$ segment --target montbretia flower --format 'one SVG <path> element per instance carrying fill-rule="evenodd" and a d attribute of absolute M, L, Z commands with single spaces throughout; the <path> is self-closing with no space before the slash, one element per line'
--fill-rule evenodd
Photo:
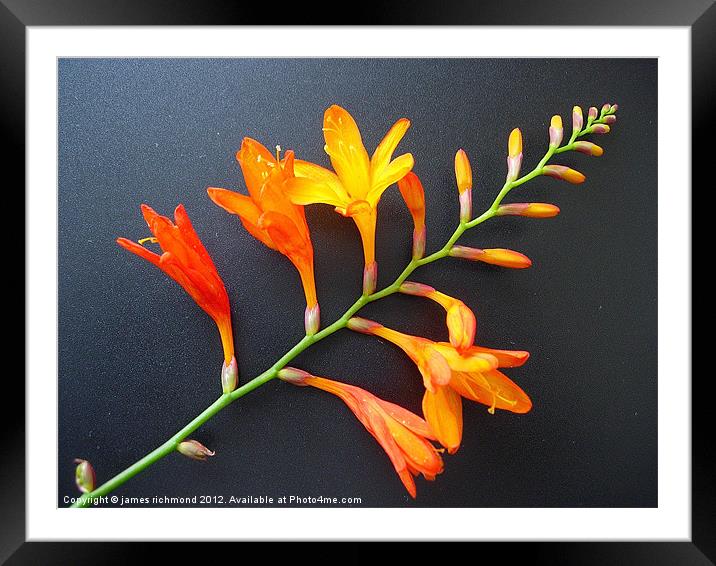
<path fill-rule="evenodd" d="M 361 236 L 365 260 L 363 294 L 371 294 L 375 289 L 377 278 L 377 264 L 375 260 L 375 237 L 378 203 L 384 191 L 391 185 L 403 178 L 413 167 L 413 156 L 408 153 L 392 159 L 394 151 L 410 125 L 410 121 L 403 117 L 394 124 L 380 143 L 370 158 L 363 144 L 360 132 L 354 118 L 342 107 L 334 105 L 325 110 L 323 126 L 325 142 L 324 148 L 329 157 L 335 173 L 318 165 L 305 161 L 295 160 L 295 177 L 287 182 L 287 191 L 294 204 L 305 205 L 315 203 L 331 204 L 341 215 L 353 218 Z"/>
<path fill-rule="evenodd" d="M 522 269 L 530 267 L 532 264 L 531 260 L 525 255 L 514 250 L 499 248 L 481 249 L 455 245 L 449 250 L 449 255 L 453 257 L 471 260 L 509 268 Z"/>
<path fill-rule="evenodd" d="M 447 295 L 436 290 L 432 287 L 424 284 L 406 281 L 399 288 L 400 293 L 428 298 L 441 305 L 446 311 L 446 323 L 449 334 L 450 343 L 462 353 L 473 346 L 476 332 L 476 318 L 473 312 L 463 301 Z"/>
<path fill-rule="evenodd" d="M 522 136 L 521 132 L 517 127 L 511 131 L 508 142 L 508 154 L 507 163 L 508 165 L 507 182 L 514 181 L 520 173 L 523 155 L 522 152 Z"/>
<path fill-rule="evenodd" d="M 270 248 L 278 251 L 289 258 L 298 271 L 301 279 L 306 299 L 305 325 L 307 334 L 317 333 L 320 323 L 320 313 L 317 299 L 314 272 L 314 252 L 303 206 L 293 204 L 285 192 L 285 182 L 294 177 L 294 153 L 288 150 L 282 160 L 278 154 L 274 156 L 265 146 L 250 138 L 244 138 L 242 145 L 236 156 L 241 168 L 250 196 L 243 195 L 226 189 L 210 187 L 207 191 L 211 200 L 228 212 L 238 215 L 247 231 Z"/>
<path fill-rule="evenodd" d="M 460 213 L 460 221 L 464 223 L 470 221 L 472 216 L 472 194 L 473 178 L 472 169 L 468 157 L 464 150 L 460 149 L 455 156 L 455 174 L 459 193 Z"/>
<path fill-rule="evenodd" d="M 287 382 L 302 386 L 311 386 L 336 395 L 346 404 L 386 452 L 403 484 L 412 497 L 416 498 L 416 488 L 413 476 L 421 474 L 428 480 L 434 480 L 437 475 L 443 471 L 443 462 L 437 451 L 429 441 L 436 438 L 427 422 L 411 412 L 399 406 L 379 398 L 359 387 L 313 375 L 298 369 L 288 367 L 279 371 L 278 377 Z"/>
<path fill-rule="evenodd" d="M 567 181 L 572 184 L 582 184 L 585 180 L 585 176 L 580 172 L 565 166 L 559 165 L 545 165 L 542 169 L 542 174 L 558 179 Z"/>
<path fill-rule="evenodd" d="M 426 241 L 425 210 L 425 197 L 423 187 L 417 175 L 411 171 L 398 181 L 399 190 L 408 208 L 413 220 L 414 226 L 412 256 L 414 260 L 420 259 L 424 256 Z"/>
<path fill-rule="evenodd" d="M 560 213 L 560 209 L 556 205 L 545 203 L 511 203 L 498 206 L 496 213 L 497 216 L 519 216 L 533 218 L 548 218 L 556 216 Z"/>
<path fill-rule="evenodd" d="M 354 317 L 348 321 L 348 328 L 360 332 L 382 337 L 400 347 L 416 364 L 423 378 L 426 390 L 423 400 L 423 414 L 439 442 L 451 453 L 456 452 L 460 445 L 462 436 L 462 397 L 487 405 L 489 413 L 494 413 L 495 409 L 502 409 L 517 413 L 526 413 L 531 409 L 532 403 L 527 394 L 498 369 L 502 367 L 516 367 L 525 363 L 529 356 L 529 352 L 491 349 L 474 345 L 461 352 L 452 344 L 444 342 L 434 342 L 425 338 L 404 334 L 365 319 Z"/>
<path fill-rule="evenodd" d="M 219 275 L 213 262 L 194 229 L 183 205 L 179 205 L 175 210 L 175 224 L 168 218 L 160 215 L 144 203 L 141 208 L 145 220 L 154 237 L 142 239 L 139 243 L 123 238 L 117 238 L 117 244 L 157 266 L 183 287 L 194 300 L 215 321 L 220 333 L 224 354 L 224 365 L 222 371 L 222 381 L 225 393 L 232 382 L 236 386 L 238 372 L 235 358 L 229 299 L 223 282 Z M 159 244 L 163 253 L 159 255 L 141 245 L 146 241 L 151 241 Z"/>

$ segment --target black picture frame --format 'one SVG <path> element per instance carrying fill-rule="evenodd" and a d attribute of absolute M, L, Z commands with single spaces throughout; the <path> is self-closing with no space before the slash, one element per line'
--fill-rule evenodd
<path fill-rule="evenodd" d="M 627 3 L 604 0 L 595 6 L 567 2 L 542 3 L 519 2 L 506 12 L 503 2 L 460 3 L 394 2 L 383 10 L 365 4 L 352 25 L 557 25 L 688 26 L 692 32 L 692 158 L 694 183 L 702 177 L 709 159 L 710 144 L 699 142 L 710 128 L 709 107 L 716 94 L 716 68 L 714 64 L 716 28 L 716 8 L 711 0 L 653 1 L 643 0 Z M 199 2 L 83 0 L 1 0 L 0 5 L 0 49 L 2 80 L 0 113 L 8 149 L 4 152 L 5 172 L 14 172 L 15 186 L 24 186 L 24 170 L 19 164 L 24 162 L 25 134 L 25 35 L 27 26 L 154 25 L 256 25 L 266 13 L 229 1 Z M 712 564 L 716 562 L 716 463 L 710 432 L 707 379 L 692 379 L 692 537 L 690 542 L 480 543 L 479 557 L 524 556 L 533 561 L 555 564 Z M 25 492 L 32 487 L 25 485 L 24 408 L 24 386 L 21 380 L 6 377 L 4 394 L 14 405 L 6 404 L 6 426 L 1 430 L 4 461 L 1 472 L 0 557 L 9 564 L 65 564 L 70 556 L 72 564 L 116 564 L 140 561 L 156 545 L 113 543 L 25 543 Z M 283 10 L 279 12 L 284 24 L 315 24 L 297 5 L 296 14 Z M 375 550 L 355 544 L 344 555 L 344 561 L 366 561 Z M 185 561 L 196 551 L 177 546 Z M 25 293 L 18 279 L 8 282 L 17 288 L 17 295 Z M 25 247 L 14 244 L 18 255 Z"/>

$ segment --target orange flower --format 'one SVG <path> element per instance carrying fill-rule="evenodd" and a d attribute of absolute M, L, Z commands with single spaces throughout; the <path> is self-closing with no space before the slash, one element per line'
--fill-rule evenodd
<path fill-rule="evenodd" d="M 293 202 L 300 205 L 321 203 L 333 205 L 340 214 L 353 218 L 360 233 L 363 245 L 365 265 L 364 272 L 364 293 L 369 294 L 375 290 L 377 275 L 377 265 L 375 261 L 375 235 L 377 215 L 377 204 L 387 187 L 403 178 L 414 167 L 412 154 L 404 154 L 392 160 L 394 151 L 410 125 L 409 120 L 402 118 L 394 124 L 380 143 L 370 158 L 363 144 L 360 132 L 354 118 L 342 107 L 334 105 L 325 110 L 323 126 L 326 152 L 329 156 L 335 173 L 313 163 L 297 160 L 295 164 L 295 178 L 287 181 L 287 190 Z"/>
<path fill-rule="evenodd" d="M 299 369 L 287 367 L 280 371 L 278 376 L 285 381 L 304 386 L 309 385 L 331 393 L 341 398 L 387 453 L 402 482 L 412 497 L 416 498 L 416 487 L 413 477 L 422 474 L 427 480 L 434 480 L 437 474 L 443 472 L 443 461 L 429 440 L 436 440 L 427 421 L 399 406 L 381 399 L 365 390 L 351 385 L 312 375 Z"/>
<path fill-rule="evenodd" d="M 456 452 L 460 446 L 462 434 L 462 409 L 461 396 L 486 405 L 491 414 L 496 409 L 503 409 L 517 413 L 527 413 L 531 408 L 532 404 L 528 396 L 513 382 L 496 368 L 521 366 L 528 358 L 530 353 L 522 351 L 499 350 L 477 346 L 472 346 L 461 352 L 450 343 L 433 341 L 420 337 L 404 334 L 365 319 L 354 317 L 348 321 L 348 327 L 353 330 L 382 337 L 399 346 L 416 364 L 423 377 L 426 390 L 423 400 L 423 414 L 438 440 L 451 453 Z"/>
<path fill-rule="evenodd" d="M 305 325 L 308 334 L 313 334 L 318 330 L 320 313 L 316 294 L 313 259 L 313 248 L 303 206 L 293 204 L 284 192 L 285 182 L 294 177 L 294 152 L 287 151 L 282 161 L 261 144 L 250 138 L 244 138 L 241 148 L 237 155 L 249 193 L 249 197 L 226 189 L 210 187 L 207 191 L 212 201 L 229 212 L 238 215 L 248 232 L 269 247 L 282 253 L 294 264 L 300 275 L 306 299 Z"/>
<path fill-rule="evenodd" d="M 175 210 L 175 224 L 168 218 L 160 215 L 144 203 L 141 208 L 145 220 L 154 237 L 141 240 L 137 243 L 125 238 L 117 238 L 117 243 L 126 249 L 150 262 L 161 269 L 184 288 L 194 300 L 215 322 L 220 332 L 224 353 L 224 367 L 222 371 L 222 381 L 227 380 L 226 387 L 233 381 L 232 390 L 236 387 L 237 371 L 233 340 L 229 299 L 224 285 L 211 258 L 201 242 L 192 225 L 183 205 L 179 205 Z M 146 241 L 153 241 L 159 244 L 163 252 L 161 256 L 140 245 Z"/>
<path fill-rule="evenodd" d="M 398 181 L 399 190 L 409 210 L 413 220 L 414 225 L 413 240 L 413 250 L 412 257 L 416 260 L 421 259 L 424 255 L 426 240 L 425 211 L 425 199 L 424 190 L 421 182 L 417 175 L 411 171 Z"/>

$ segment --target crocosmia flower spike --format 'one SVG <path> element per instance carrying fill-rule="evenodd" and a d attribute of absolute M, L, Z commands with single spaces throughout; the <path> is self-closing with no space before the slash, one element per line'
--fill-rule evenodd
<path fill-rule="evenodd" d="M 294 177 L 294 152 L 287 151 L 283 159 L 273 155 L 265 146 L 250 138 L 244 138 L 241 148 L 237 155 L 249 193 L 249 197 L 226 189 L 210 187 L 207 191 L 212 201 L 228 212 L 238 215 L 247 231 L 270 248 L 278 251 L 289 258 L 299 272 L 306 299 L 305 326 L 307 334 L 313 334 L 318 331 L 320 324 L 320 311 L 317 299 L 314 272 L 314 252 L 303 206 L 293 204 L 285 192 L 285 182 Z"/>
<path fill-rule="evenodd" d="M 426 241 L 425 210 L 425 199 L 424 190 L 421 182 L 417 175 L 411 171 L 398 181 L 399 190 L 410 212 L 414 224 L 412 256 L 414 260 L 420 259 L 424 256 Z"/>
<path fill-rule="evenodd" d="M 353 219 L 361 235 L 365 262 L 363 282 L 363 294 L 371 294 L 375 289 L 377 281 L 377 264 L 375 258 L 375 236 L 377 217 L 377 205 L 384 191 L 402 178 L 412 169 L 414 161 L 411 154 L 404 154 L 392 160 L 394 151 L 410 125 L 410 121 L 403 117 L 394 124 L 380 143 L 370 158 L 363 144 L 360 132 L 354 118 L 343 108 L 334 104 L 325 111 L 323 125 L 325 144 L 324 148 L 329 157 L 335 173 L 311 162 L 296 160 L 295 167 L 296 178 L 288 182 L 288 191 L 293 202 L 302 205 L 321 203 L 332 205 L 338 213 Z"/>
<path fill-rule="evenodd" d="M 369 320 L 355 317 L 348 321 L 348 328 L 363 333 L 382 337 L 400 347 L 416 364 L 423 377 L 426 390 L 423 400 L 423 414 L 438 440 L 450 453 L 457 452 L 461 442 L 463 425 L 461 396 L 488 406 L 488 411 L 493 414 L 496 409 L 503 409 L 516 413 L 526 413 L 531 409 L 532 403 L 527 394 L 497 368 L 504 367 L 516 367 L 525 363 L 529 356 L 529 352 L 521 351 L 499 350 L 477 346 L 461 351 L 449 343 L 432 341 L 421 337 L 404 334 Z"/>
<path fill-rule="evenodd" d="M 145 220 L 154 237 L 141 239 L 139 243 L 123 238 L 118 238 L 117 243 L 126 249 L 150 262 L 161 269 L 184 288 L 194 300 L 215 322 L 220 332 L 224 353 L 224 365 L 222 369 L 222 387 L 225 393 L 233 391 L 238 383 L 238 371 L 234 350 L 229 299 L 224 285 L 211 258 L 201 242 L 192 225 L 183 205 L 179 205 L 175 210 L 175 224 L 168 218 L 160 215 L 144 203 L 141 208 Z M 151 251 L 141 244 L 149 241 L 158 243 L 163 253 L 160 255 Z"/>
<path fill-rule="evenodd" d="M 441 457 L 429 440 L 435 440 L 434 434 L 426 421 L 404 408 L 379 398 L 369 392 L 355 386 L 312 375 L 295 368 L 288 367 L 278 372 L 278 377 L 284 381 L 303 386 L 311 386 L 331 393 L 341 398 L 386 452 L 403 484 L 412 497 L 416 498 L 416 485 L 413 477 L 422 474 L 427 480 L 432 480 L 443 471 L 443 463 Z"/>

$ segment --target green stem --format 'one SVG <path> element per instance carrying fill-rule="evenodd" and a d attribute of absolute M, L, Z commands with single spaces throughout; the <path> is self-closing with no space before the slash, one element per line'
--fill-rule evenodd
<path fill-rule="evenodd" d="M 573 149 L 571 143 L 560 148 L 550 147 L 542 159 L 533 170 L 521 177 L 512 181 L 506 181 L 490 207 L 479 216 L 468 222 L 461 222 L 443 247 L 431 254 L 419 260 L 413 259 L 390 285 L 370 295 L 363 295 L 354 302 L 339 319 L 313 335 L 307 335 L 287 352 L 268 369 L 253 379 L 229 394 L 224 394 L 167 441 L 121 472 L 91 492 L 83 494 L 70 507 L 88 507 L 93 500 L 109 493 L 157 461 L 176 450 L 178 444 L 228 405 L 276 377 L 279 371 L 307 348 L 337 331 L 346 327 L 349 320 L 367 304 L 396 293 L 404 281 L 418 268 L 448 256 L 451 249 L 465 231 L 474 227 L 495 216 L 502 201 L 513 188 L 517 187 L 542 174 L 542 169 L 554 154 Z M 578 137 L 587 132 L 583 130 Z M 601 119 L 593 122 L 600 123 Z"/>

